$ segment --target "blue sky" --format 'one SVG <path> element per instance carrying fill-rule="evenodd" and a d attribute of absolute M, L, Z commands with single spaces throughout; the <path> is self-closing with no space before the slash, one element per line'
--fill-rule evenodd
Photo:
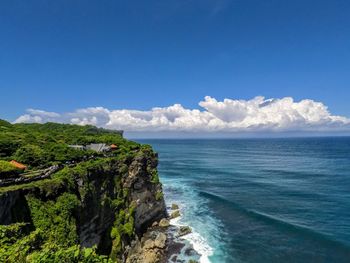
<path fill-rule="evenodd" d="M 155 106 L 166 107 L 179 102 L 184 108 L 199 109 L 198 102 L 208 95 L 220 101 L 227 98 L 248 100 L 260 95 L 270 98 L 292 97 L 297 101 L 308 98 L 325 103 L 333 114 L 350 117 L 350 1 L 297 1 L 210 0 L 114 1 L 80 1 L 12 0 L 0 2 L 0 117 L 13 121 L 28 108 L 40 109 L 52 112 L 71 112 L 80 108 L 100 106 L 110 109 L 128 109 L 147 110 Z"/>

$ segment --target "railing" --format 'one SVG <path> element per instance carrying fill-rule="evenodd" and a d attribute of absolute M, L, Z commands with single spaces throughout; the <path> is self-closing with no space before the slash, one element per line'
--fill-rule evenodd
<path fill-rule="evenodd" d="M 54 165 L 50 167 L 45 169 L 33 171 L 21 174 L 20 177 L 16 178 L 12 178 L 4 179 L 0 180 L 0 187 L 5 186 L 20 184 L 27 183 L 34 181 L 41 180 L 49 177 L 54 173 L 60 170 L 65 166 L 62 165 Z"/>
<path fill-rule="evenodd" d="M 69 167 L 73 167 L 77 165 L 78 163 L 90 160 L 94 160 L 98 158 L 104 157 L 104 158 L 113 156 L 105 153 L 105 154 L 101 155 L 85 156 L 79 161 L 67 161 L 63 164 L 58 165 L 54 165 L 48 168 L 39 170 L 31 171 L 24 173 L 20 174 L 20 177 L 15 178 L 1 179 L 0 180 L 0 187 L 12 185 L 15 185 L 27 183 L 39 180 L 45 179 L 49 177 L 54 173 L 62 169 L 66 166 Z"/>

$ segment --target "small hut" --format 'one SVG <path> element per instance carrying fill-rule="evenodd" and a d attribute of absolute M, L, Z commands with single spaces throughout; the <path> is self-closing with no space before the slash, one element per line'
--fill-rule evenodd
<path fill-rule="evenodd" d="M 118 146 L 114 144 L 112 144 L 111 146 L 110 144 L 110 148 L 113 152 L 113 150 L 117 150 L 118 148 Z"/>
<path fill-rule="evenodd" d="M 26 170 L 27 168 L 27 166 L 14 160 L 10 161 L 10 163 L 15 167 L 21 170 Z"/>

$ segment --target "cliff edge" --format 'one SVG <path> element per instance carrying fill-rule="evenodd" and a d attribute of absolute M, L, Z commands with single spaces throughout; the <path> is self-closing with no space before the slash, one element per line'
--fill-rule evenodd
<path fill-rule="evenodd" d="M 156 167 L 158 162 L 157 154 L 147 145 L 141 145 L 127 141 L 119 135 L 91 127 L 80 127 L 55 124 L 48 124 L 51 128 L 34 124 L 34 128 L 27 125 L 17 126 L 13 125 L 3 128 L 9 135 L 5 138 L 0 136 L 0 156 L 5 141 L 12 143 L 11 139 L 17 138 L 15 142 L 17 148 L 9 154 L 1 157 L 3 162 L 22 155 L 20 150 L 28 146 L 25 134 L 33 129 L 36 131 L 41 130 L 37 136 L 32 137 L 30 145 L 43 149 L 46 142 L 36 143 L 39 138 L 50 137 L 55 143 L 58 136 L 60 144 L 81 143 L 87 140 L 102 143 L 113 143 L 118 149 L 101 153 L 86 152 L 82 156 L 80 150 L 74 149 L 74 154 L 80 156 L 71 161 L 69 153 L 63 161 L 54 159 L 44 167 L 34 161 L 28 165 L 33 171 L 18 174 L 16 179 L 0 187 L 0 262 L 160 262 L 164 261 L 163 251 L 154 251 L 150 260 L 147 255 L 137 255 L 133 253 L 147 234 L 147 230 L 154 222 L 166 217 L 166 209 Z M 63 132 L 67 129 L 83 129 L 72 137 L 68 135 L 63 140 L 60 133 L 48 132 L 53 126 Z M 50 176 L 37 178 L 40 171 L 45 171 L 54 165 L 58 168 Z M 164 249 L 166 239 L 164 233 L 160 232 L 156 238 Z M 8 182 L 8 178 L 3 177 L 1 182 Z M 55 150 L 54 143 L 51 149 Z"/>

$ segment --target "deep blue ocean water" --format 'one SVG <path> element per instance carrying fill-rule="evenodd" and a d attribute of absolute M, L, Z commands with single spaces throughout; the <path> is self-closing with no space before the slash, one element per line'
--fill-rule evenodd
<path fill-rule="evenodd" d="M 254 139 L 182 140 L 140 140 L 141 142 L 151 144 L 159 154 L 159 171 L 168 204 L 175 202 L 179 204 L 183 215 L 179 223 L 190 225 L 195 232 L 188 238 L 203 255 L 200 261 L 217 263 L 236 262 L 350 262 L 350 138 L 290 138 L 286 139 Z"/>

